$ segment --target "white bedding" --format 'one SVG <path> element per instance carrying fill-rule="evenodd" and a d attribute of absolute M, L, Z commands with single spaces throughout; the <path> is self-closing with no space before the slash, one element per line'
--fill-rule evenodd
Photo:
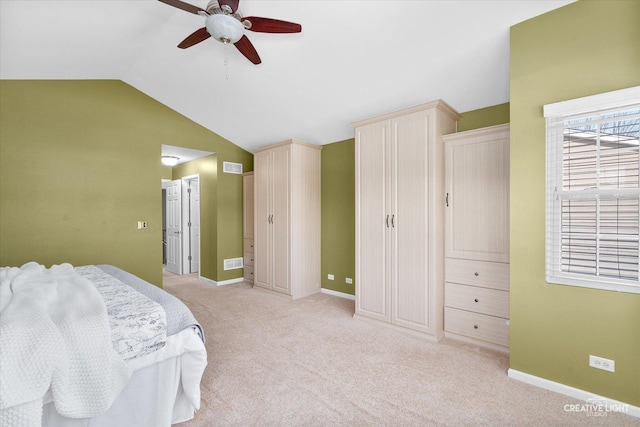
<path fill-rule="evenodd" d="M 175 330 L 177 317 L 180 325 L 195 320 L 187 308 L 172 296 L 166 293 L 159 299 L 154 293 L 154 286 L 135 278 L 135 288 L 162 304 L 143 302 L 144 314 L 128 315 L 125 309 L 127 298 L 139 299 L 138 292 L 125 290 L 126 298 L 119 298 L 117 288 L 111 283 L 103 287 L 96 282 L 112 282 L 110 274 L 129 282 L 135 277 L 112 266 L 90 266 L 74 268 L 68 264 L 47 269 L 34 263 L 30 263 L 20 268 L 0 268 L 0 322 L 2 326 L 0 348 L 0 425 L 77 427 L 98 426 L 166 426 L 191 419 L 200 405 L 200 381 L 207 363 L 203 332 L 197 322 L 167 336 L 167 320 L 163 315 L 165 307 L 171 307 L 171 327 Z M 85 359 L 76 368 L 72 367 L 77 353 Z M 25 352 L 35 352 L 36 357 L 24 357 Z M 100 324 L 100 334 L 95 334 L 95 324 Z M 91 359 L 98 351 L 103 359 Z M 109 299 L 112 307 L 106 316 Z M 116 321 L 110 317 L 119 317 L 120 327 Z M 75 400 L 66 397 L 70 391 Z M 122 349 L 120 357 L 114 349 Z M 61 383 L 60 377 L 70 377 Z"/>
<path fill-rule="evenodd" d="M 28 263 L 21 267 L 4 267 L 0 269 L 0 294 L 3 300 L 0 315 L 0 425 L 30 425 L 41 412 L 44 395 L 50 388 L 58 413 L 71 418 L 91 417 L 106 411 L 128 382 L 131 372 L 112 347 L 106 307 L 95 287 L 86 279 L 77 274 L 69 264 L 53 266 L 49 269 L 35 263 Z"/>
<path fill-rule="evenodd" d="M 134 427 L 165 427 L 192 419 L 200 406 L 200 382 L 207 363 L 207 353 L 198 331 L 194 328 L 187 328 L 177 334 L 168 337 L 166 346 L 159 351 L 143 357 L 131 360 L 127 364 L 133 372 L 131 379 L 109 410 L 93 418 L 74 419 L 63 417 L 56 412 L 53 403 L 45 404 L 42 419 L 42 427 L 117 427 L 121 426 Z"/>
<path fill-rule="evenodd" d="M 88 280 L 94 285 L 102 297 L 106 305 L 110 325 L 112 345 L 119 355 L 126 361 L 147 355 L 156 351 L 165 345 L 167 337 L 167 321 L 165 311 L 161 305 L 132 288 L 124 284 L 118 279 L 106 273 L 95 265 L 75 267 L 75 271 Z"/>

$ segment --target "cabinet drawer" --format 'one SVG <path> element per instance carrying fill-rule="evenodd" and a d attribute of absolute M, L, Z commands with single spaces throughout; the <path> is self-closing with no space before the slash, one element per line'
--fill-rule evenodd
<path fill-rule="evenodd" d="M 247 281 L 253 282 L 254 280 L 254 270 L 253 266 L 245 265 L 244 268 L 244 279 Z"/>
<path fill-rule="evenodd" d="M 486 314 L 498 317 L 509 318 L 509 292 L 507 291 L 472 286 L 449 283 L 445 283 L 445 305 L 449 307 Z"/>
<path fill-rule="evenodd" d="M 252 239 L 244 239 L 244 251 L 253 253 L 254 251 L 254 240 Z"/>
<path fill-rule="evenodd" d="M 244 255 L 243 262 L 245 266 L 254 266 L 254 254 L 251 252 L 244 252 Z"/>
<path fill-rule="evenodd" d="M 500 263 L 449 258 L 445 258 L 445 282 L 462 284 L 509 291 L 509 264 L 505 263 Z"/>
<path fill-rule="evenodd" d="M 445 327 L 445 331 L 499 345 L 509 347 L 509 329 L 505 319 L 487 315 L 481 314 L 445 307 L 445 317 L 444 321 Z"/>

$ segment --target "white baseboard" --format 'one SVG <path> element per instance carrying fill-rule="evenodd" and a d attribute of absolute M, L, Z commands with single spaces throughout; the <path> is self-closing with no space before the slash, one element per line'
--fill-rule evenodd
<path fill-rule="evenodd" d="M 350 294 L 340 292 L 328 289 L 323 288 L 322 287 L 321 292 L 326 294 L 335 296 L 347 299 L 354 300 L 355 300 L 355 296 Z"/>
<path fill-rule="evenodd" d="M 214 286 L 220 286 L 232 284 L 241 282 L 245 281 L 243 277 L 239 278 L 230 279 L 222 281 L 217 281 L 201 276 L 199 276 L 199 280 L 203 281 Z"/>
<path fill-rule="evenodd" d="M 566 405 L 565 411 L 579 412 L 598 411 L 597 406 L 601 407 L 600 411 L 620 412 L 640 419 L 640 407 L 611 399 L 586 391 L 529 374 L 509 368 L 508 373 L 509 377 L 538 387 L 558 393 L 587 402 L 587 404 L 577 407 L 574 405 Z"/>

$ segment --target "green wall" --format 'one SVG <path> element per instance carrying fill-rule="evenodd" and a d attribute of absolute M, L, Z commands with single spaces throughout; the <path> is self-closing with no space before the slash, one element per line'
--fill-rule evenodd
<path fill-rule="evenodd" d="M 321 228 L 322 232 L 321 241 L 321 284 L 322 288 L 353 295 L 355 291 L 355 166 L 354 138 L 324 146 L 321 153 Z M 328 274 L 334 274 L 335 281 L 328 280 Z M 352 284 L 346 284 L 345 278 L 352 278 Z"/>
<path fill-rule="evenodd" d="M 511 135 L 511 338 L 510 368 L 640 407 L 640 295 L 549 284 L 545 283 L 545 121 L 542 114 L 544 104 L 640 85 L 640 1 L 580 1 L 511 27 L 510 101 Z M 615 360 L 616 373 L 588 368 L 588 355 L 595 355 Z"/>
<path fill-rule="evenodd" d="M 510 107 L 509 103 L 505 103 L 476 110 L 475 110 L 460 114 L 461 118 L 458 123 L 457 130 L 459 132 L 497 125 L 510 123 Z"/>
<path fill-rule="evenodd" d="M 254 168 L 252 155 L 124 83 L 119 81 L 21 81 L 1 80 L 0 89 L 0 265 L 20 265 L 31 260 L 47 265 L 64 262 L 76 265 L 104 263 L 114 264 L 160 286 L 162 281 L 161 179 L 168 174 L 159 161 L 162 144 L 217 152 L 217 162 L 230 161 L 243 163 L 246 171 Z M 236 218 L 241 218 L 242 192 L 233 184 L 235 177 L 220 176 L 212 199 L 225 202 L 211 205 L 214 212 L 203 211 L 201 215 L 214 217 L 207 230 L 202 230 L 202 241 L 214 240 L 218 253 L 211 252 L 212 259 L 202 259 L 203 276 L 215 280 L 225 280 L 229 274 L 218 273 L 221 259 L 241 256 L 242 226 Z M 148 229 L 137 230 L 138 220 L 148 221 Z"/>

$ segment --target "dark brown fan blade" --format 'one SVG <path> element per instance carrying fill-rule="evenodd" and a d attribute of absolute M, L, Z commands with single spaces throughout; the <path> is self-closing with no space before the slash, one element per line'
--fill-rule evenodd
<path fill-rule="evenodd" d="M 239 0 L 218 0 L 218 3 L 220 7 L 225 6 L 223 5 L 229 6 L 230 9 L 231 7 L 231 13 L 235 13 L 237 11 L 239 4 Z"/>
<path fill-rule="evenodd" d="M 274 33 L 296 33 L 301 32 L 301 25 L 296 23 L 289 22 L 275 19 L 259 17 L 243 17 L 241 21 L 249 21 L 251 25 L 248 29 L 255 32 Z"/>
<path fill-rule="evenodd" d="M 253 45 L 247 37 L 244 34 L 239 41 L 234 44 L 239 51 L 248 59 L 255 64 L 260 64 L 261 60 L 258 54 Z"/>
<path fill-rule="evenodd" d="M 160 1 L 167 4 L 172 6 L 186 11 L 192 13 L 197 14 L 200 12 L 206 12 L 205 10 L 201 8 L 179 0 L 158 0 Z"/>
<path fill-rule="evenodd" d="M 188 48 L 207 39 L 207 38 L 211 37 L 207 31 L 205 27 L 204 27 L 197 30 L 186 38 L 178 46 L 179 48 L 184 49 Z"/>

